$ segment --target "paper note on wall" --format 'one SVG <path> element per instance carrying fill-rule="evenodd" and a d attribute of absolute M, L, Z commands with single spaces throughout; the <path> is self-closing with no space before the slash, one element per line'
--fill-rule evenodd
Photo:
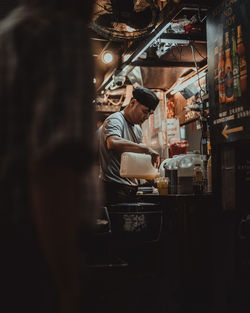
<path fill-rule="evenodd" d="M 173 118 L 169 119 L 167 119 L 167 142 L 170 143 L 174 140 L 179 141 L 180 141 L 180 130 L 179 119 Z"/>

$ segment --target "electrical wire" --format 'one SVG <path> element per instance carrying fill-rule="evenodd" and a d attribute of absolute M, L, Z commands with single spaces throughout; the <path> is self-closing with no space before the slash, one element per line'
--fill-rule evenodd
<path fill-rule="evenodd" d="M 201 57 L 201 58 L 205 60 L 206 59 L 208 59 L 202 55 L 198 49 L 194 46 L 193 45 L 194 48 Z"/>
<path fill-rule="evenodd" d="M 96 5 L 100 7 L 105 11 L 111 13 L 112 13 L 112 9 L 111 9 L 104 5 L 99 4 L 101 3 L 96 2 Z"/>
<path fill-rule="evenodd" d="M 202 90 L 205 94 L 205 90 L 201 87 L 200 80 L 199 71 L 195 56 L 194 49 L 193 45 L 191 43 L 190 45 L 191 49 L 194 62 L 197 74 L 198 80 L 198 84 L 200 88 L 200 96 L 202 100 L 202 96 L 201 92 Z"/>
<path fill-rule="evenodd" d="M 179 53 L 179 56 L 181 62 L 181 60 L 183 48 L 178 45 L 177 44 L 177 49 Z"/>
<path fill-rule="evenodd" d="M 202 100 L 202 94 L 201 92 L 205 93 L 205 92 L 202 88 L 200 82 L 199 72 L 195 56 L 194 49 L 193 45 L 192 44 L 190 45 L 191 49 L 193 58 L 197 74 L 198 80 L 198 84 L 200 88 L 200 91 L 199 91 L 201 102 Z M 199 119 L 200 123 L 201 129 L 202 132 L 200 142 L 200 149 L 202 155 L 203 153 L 203 145 L 202 147 L 203 136 L 204 130 L 202 118 L 203 112 L 203 110 L 201 110 L 200 117 L 200 121 Z"/>
<path fill-rule="evenodd" d="M 197 16 L 198 14 L 198 19 L 201 24 L 207 17 L 206 14 L 201 20 L 201 11 L 199 8 L 198 12 Z"/>

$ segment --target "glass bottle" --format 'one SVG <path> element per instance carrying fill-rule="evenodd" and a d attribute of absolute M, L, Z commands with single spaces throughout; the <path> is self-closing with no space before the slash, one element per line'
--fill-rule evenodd
<path fill-rule="evenodd" d="M 240 26 L 239 24 L 237 27 L 237 49 L 239 57 L 240 69 L 240 80 L 241 92 L 244 93 L 247 89 L 247 65 L 245 51 L 245 47 L 243 39 L 242 28 L 241 24 Z"/>
<path fill-rule="evenodd" d="M 198 194 L 203 192 L 203 169 L 200 163 L 195 163 L 193 171 L 194 171 L 193 180 L 193 189 L 195 194 Z"/>
<path fill-rule="evenodd" d="M 234 94 L 235 98 L 239 98 L 241 96 L 240 79 L 240 72 L 239 61 L 239 57 L 237 52 L 237 48 L 235 35 L 235 31 L 236 30 L 232 29 L 232 55 L 233 71 L 234 89 Z"/>
<path fill-rule="evenodd" d="M 223 44 L 223 40 L 222 38 L 219 48 L 219 56 L 218 71 L 219 89 L 219 103 L 225 103 L 225 86 L 224 82 L 225 74 L 225 66 L 224 53 Z"/>
<path fill-rule="evenodd" d="M 219 84 L 218 75 L 218 70 L 219 58 L 219 54 L 218 43 L 216 39 L 214 50 L 214 87 L 215 91 L 216 101 L 218 101 Z"/>
<path fill-rule="evenodd" d="M 226 32 L 225 35 L 225 93 L 226 99 L 225 97 L 226 103 L 233 102 L 234 100 L 234 95 L 233 90 L 234 92 L 233 79 L 233 69 L 231 56 L 231 52 L 229 38 L 229 32 Z"/>

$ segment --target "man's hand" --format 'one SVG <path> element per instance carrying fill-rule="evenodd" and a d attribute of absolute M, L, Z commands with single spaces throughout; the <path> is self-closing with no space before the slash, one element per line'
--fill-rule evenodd
<path fill-rule="evenodd" d="M 121 153 L 126 152 L 143 153 L 151 155 L 152 161 L 153 166 L 157 168 L 158 168 L 160 164 L 160 160 L 159 153 L 151 148 L 143 144 L 138 144 L 123 138 L 113 135 L 115 136 L 112 136 L 108 137 L 106 142 L 108 150 L 113 150 L 121 152 Z"/>
<path fill-rule="evenodd" d="M 148 154 L 150 154 L 151 155 L 152 163 L 154 167 L 158 168 L 160 164 L 160 157 L 158 152 L 149 147 L 148 148 Z"/>

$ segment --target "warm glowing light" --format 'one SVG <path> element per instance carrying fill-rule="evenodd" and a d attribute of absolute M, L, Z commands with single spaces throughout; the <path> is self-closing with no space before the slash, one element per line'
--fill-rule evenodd
<path fill-rule="evenodd" d="M 123 60 L 125 62 L 128 60 L 131 55 L 132 54 L 126 54 L 128 55 L 124 55 Z"/>
<path fill-rule="evenodd" d="M 103 53 L 102 59 L 104 63 L 108 64 L 112 62 L 113 60 L 113 56 L 111 52 L 106 51 L 106 52 Z"/>

